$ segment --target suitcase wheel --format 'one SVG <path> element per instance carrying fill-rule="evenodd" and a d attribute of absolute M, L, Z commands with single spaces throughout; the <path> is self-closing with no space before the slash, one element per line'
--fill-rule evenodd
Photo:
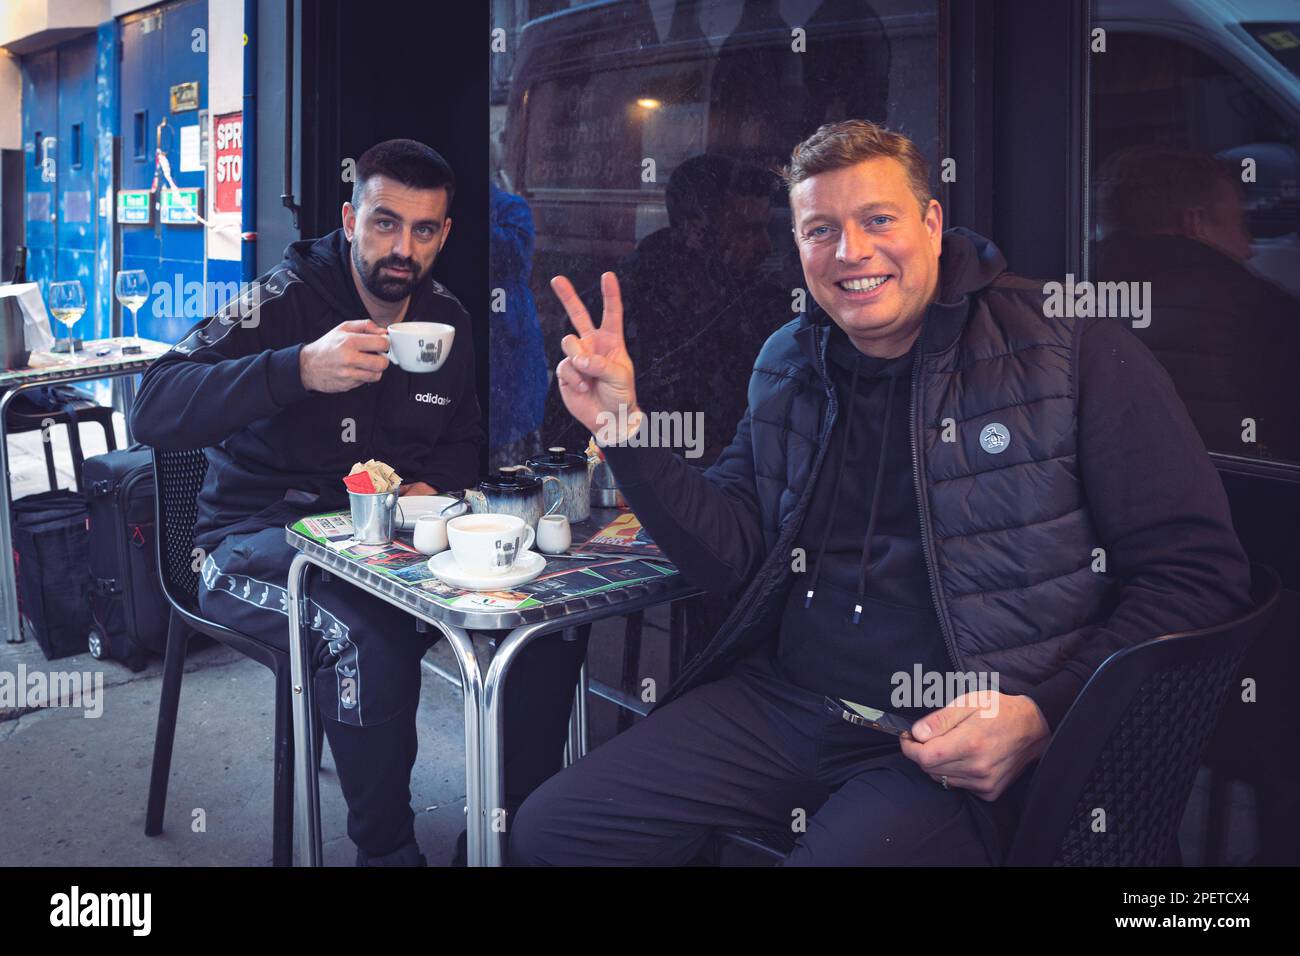
<path fill-rule="evenodd" d="M 92 658 L 98 660 L 104 660 L 107 656 L 107 648 L 106 643 L 102 634 L 97 628 L 92 628 L 89 633 L 88 638 L 88 646 L 89 652 Z"/>

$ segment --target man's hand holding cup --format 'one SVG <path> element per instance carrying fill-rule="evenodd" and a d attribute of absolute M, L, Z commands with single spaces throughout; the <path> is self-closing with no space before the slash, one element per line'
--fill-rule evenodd
<path fill-rule="evenodd" d="M 312 391 L 331 393 L 343 392 L 364 384 L 378 382 L 389 365 L 387 354 L 389 347 L 387 330 L 370 319 L 344 321 L 316 340 L 303 346 L 299 355 L 299 370 L 304 387 Z"/>

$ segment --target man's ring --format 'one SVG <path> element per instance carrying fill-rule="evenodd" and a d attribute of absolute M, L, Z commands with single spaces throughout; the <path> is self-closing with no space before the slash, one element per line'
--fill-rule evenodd
<path fill-rule="evenodd" d="M 942 786 L 944 790 L 949 790 L 948 778 L 947 775 L 941 775 L 940 781 Z"/>

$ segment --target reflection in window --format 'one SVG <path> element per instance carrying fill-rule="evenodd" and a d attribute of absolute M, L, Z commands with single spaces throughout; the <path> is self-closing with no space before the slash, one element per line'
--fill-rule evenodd
<path fill-rule="evenodd" d="M 824 123 L 856 116 L 884 123 L 914 138 L 931 164 L 939 159 L 937 1 L 869 3 L 855 0 L 635 0 L 578 5 L 497 0 L 493 26 L 507 30 L 506 55 L 494 66 L 492 120 L 497 185 L 530 212 L 532 262 L 512 266 L 529 272 L 527 313 L 493 312 L 491 391 L 493 465 L 517 462 L 528 449 L 558 444 L 582 449 L 589 439 L 566 413 L 553 384 L 537 401 L 536 368 L 554 370 L 567 320 L 546 283 L 556 274 L 568 275 L 594 315 L 600 314 L 599 274 L 613 269 L 622 281 L 628 344 L 637 370 L 638 401 L 648 409 L 704 414 L 704 464 L 729 443 L 745 407 L 749 372 L 763 341 L 796 314 L 796 292 L 803 284 L 783 190 L 774 174 L 796 143 Z M 524 360 L 502 354 L 539 341 L 546 354 Z"/>
<path fill-rule="evenodd" d="M 1202 35 L 1196 46 L 1171 34 L 1110 32 L 1108 53 L 1095 58 L 1095 126 L 1096 274 L 1101 281 L 1150 281 L 1152 306 L 1149 327 L 1134 330 L 1163 362 L 1209 449 L 1230 455 L 1300 461 L 1300 379 L 1294 367 L 1300 354 L 1300 244 L 1296 181 L 1297 121 L 1293 105 L 1300 99 L 1300 77 L 1269 72 L 1272 88 L 1267 102 L 1259 91 L 1264 78 L 1243 64 L 1258 62 L 1231 52 L 1244 41 L 1225 29 L 1220 37 Z M 1279 43 L 1276 28 L 1260 33 Z"/>

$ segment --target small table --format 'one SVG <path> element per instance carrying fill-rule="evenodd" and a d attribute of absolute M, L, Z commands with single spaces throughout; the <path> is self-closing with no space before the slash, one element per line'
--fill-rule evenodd
<path fill-rule="evenodd" d="M 141 373 L 158 357 L 171 349 L 168 344 L 142 339 L 134 339 L 142 348 L 140 353 L 123 355 L 121 351 L 125 338 L 111 338 L 83 342 L 84 347 L 70 356 L 65 353 L 34 352 L 28 368 L 0 371 L 0 430 L 0 535 L 0 555 L 5 556 L 0 574 L 0 629 L 9 643 L 17 643 L 24 640 L 18 613 L 17 588 L 13 564 L 8 556 L 12 554 L 10 463 L 7 442 L 8 408 L 13 399 L 23 391 L 35 387 L 135 375 Z M 134 393 L 134 382 L 129 380 L 124 391 L 125 409 L 129 412 Z"/>
<path fill-rule="evenodd" d="M 537 580 L 510 590 L 525 599 L 496 599 L 458 590 L 435 579 L 424 566 L 427 557 L 409 550 L 410 533 L 399 533 L 395 545 L 368 553 L 354 547 L 342 552 L 327 539 L 347 539 L 351 527 L 347 511 L 305 518 L 286 529 L 287 540 L 297 551 L 288 573 L 290 647 L 294 734 L 297 864 L 321 866 L 321 837 L 311 688 L 306 668 L 310 653 L 305 577 L 308 567 L 314 565 L 411 614 L 444 634 L 458 661 L 464 704 L 468 864 L 502 866 L 506 835 L 492 810 L 504 806 L 504 694 L 506 677 L 515 658 L 532 640 L 582 625 L 698 595 L 702 591 L 687 584 L 670 562 L 656 554 L 619 553 L 591 563 L 551 558 Z M 579 545 L 628 512 L 615 509 L 593 509 L 591 520 L 573 525 L 574 550 L 587 550 Z M 579 680 L 572 723 L 583 731 L 570 736 L 571 757 L 576 760 L 585 748 L 585 680 Z M 601 577 L 580 583 L 583 569 L 595 570 Z"/>

